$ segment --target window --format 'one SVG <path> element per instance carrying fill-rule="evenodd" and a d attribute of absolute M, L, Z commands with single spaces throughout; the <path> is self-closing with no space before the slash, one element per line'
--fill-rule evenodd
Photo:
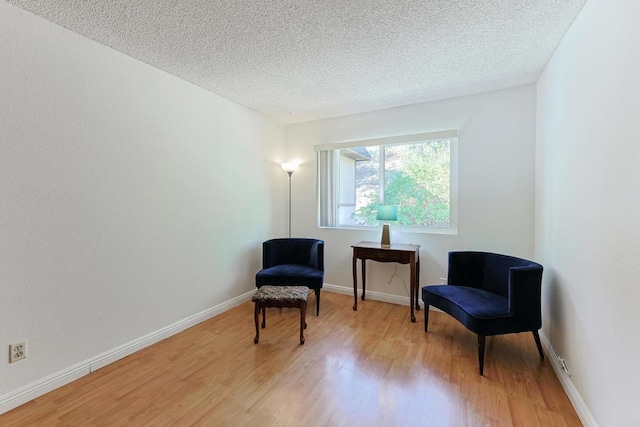
<path fill-rule="evenodd" d="M 316 146 L 318 179 L 319 225 L 323 227 L 368 227 L 377 226 L 376 213 L 379 205 L 396 205 L 399 219 L 394 227 L 406 227 L 407 231 L 417 231 L 457 233 L 456 191 L 457 187 L 457 130 L 399 136 Z"/>

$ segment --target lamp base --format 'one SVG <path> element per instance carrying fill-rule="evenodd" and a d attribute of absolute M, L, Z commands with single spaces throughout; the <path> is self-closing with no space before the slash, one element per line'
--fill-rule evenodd
<path fill-rule="evenodd" d="M 382 246 L 387 247 L 391 246 L 390 239 L 390 233 L 389 224 L 383 224 L 381 243 Z"/>

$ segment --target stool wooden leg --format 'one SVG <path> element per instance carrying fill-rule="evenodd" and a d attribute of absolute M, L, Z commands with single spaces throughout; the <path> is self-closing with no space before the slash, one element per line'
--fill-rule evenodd
<path fill-rule="evenodd" d="M 300 308 L 301 317 L 300 330 L 300 344 L 304 344 L 305 343 L 305 339 L 303 333 L 303 332 L 306 327 L 306 314 L 307 302 L 302 302 Z"/>
<path fill-rule="evenodd" d="M 254 317 L 255 323 L 256 335 L 254 339 L 254 344 L 257 344 L 259 341 L 259 316 L 260 306 L 258 302 L 255 302 Z"/>

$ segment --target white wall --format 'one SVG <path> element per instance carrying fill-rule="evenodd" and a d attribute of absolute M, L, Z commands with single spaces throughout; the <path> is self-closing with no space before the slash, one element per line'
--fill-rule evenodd
<path fill-rule="evenodd" d="M 537 118 L 536 256 L 546 267 L 543 286 L 544 318 L 543 329 L 557 353 L 567 361 L 573 383 L 598 425 L 605 426 L 640 425 L 640 368 L 638 362 L 640 351 L 640 311 L 637 306 L 640 299 L 640 192 L 637 187 L 640 182 L 640 146 L 637 129 L 640 112 L 640 32 L 638 25 L 640 2 L 633 0 L 589 0 L 539 79 Z"/>
<path fill-rule="evenodd" d="M 381 231 L 360 231 L 317 228 L 314 145 L 360 139 L 453 129 L 459 129 L 459 214 L 458 235 L 403 233 L 392 232 L 392 242 L 421 244 L 421 284 L 440 283 L 439 278 L 446 276 L 447 254 L 449 250 L 482 250 L 506 253 L 529 258 L 533 257 L 534 209 L 535 111 L 536 99 L 534 84 L 520 87 L 472 96 L 457 98 L 286 126 L 287 151 L 289 158 L 302 160 L 303 164 L 293 176 L 293 209 L 292 234 L 296 236 L 317 237 L 326 240 L 325 259 L 325 281 L 329 284 L 352 287 L 351 262 L 352 258 L 351 245 L 363 240 L 380 241 Z M 367 262 L 367 288 L 382 293 L 408 297 L 409 274 L 407 266 L 398 267 L 399 276 L 388 283 L 397 265 Z"/>
<path fill-rule="evenodd" d="M 261 240 L 285 233 L 286 179 L 278 165 L 284 158 L 284 127 L 270 119 L 0 1 L 0 350 L 0 398 L 16 389 L 79 362 L 254 289 L 254 275 L 261 265 Z M 8 344 L 28 339 L 28 359 L 8 365 Z"/>

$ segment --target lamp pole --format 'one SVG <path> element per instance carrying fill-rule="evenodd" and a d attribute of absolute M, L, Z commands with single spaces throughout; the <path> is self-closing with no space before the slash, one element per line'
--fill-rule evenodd
<path fill-rule="evenodd" d="M 298 168 L 299 164 L 296 162 L 286 162 L 281 164 L 281 168 L 288 174 L 289 182 L 289 203 L 288 226 L 288 237 L 291 238 L 291 224 L 292 218 L 291 220 L 292 208 L 292 195 L 291 178 L 294 171 Z"/>
<path fill-rule="evenodd" d="M 289 179 L 289 203 L 288 224 L 288 237 L 291 238 L 291 224 L 292 204 L 291 183 L 291 179 L 293 172 L 294 171 L 287 171 L 287 172 Z"/>

